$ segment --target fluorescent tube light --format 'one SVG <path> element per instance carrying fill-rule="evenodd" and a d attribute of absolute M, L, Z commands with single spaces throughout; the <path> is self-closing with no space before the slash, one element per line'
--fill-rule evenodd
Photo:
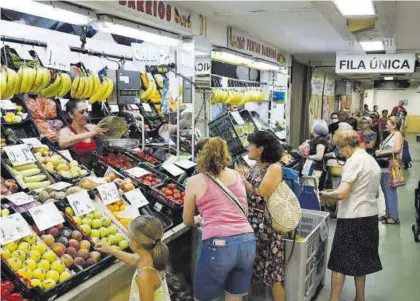
<path fill-rule="evenodd" d="M 152 43 L 160 45 L 173 46 L 178 46 L 179 40 L 166 36 L 153 33 L 135 28 L 106 21 L 98 21 L 94 23 L 94 28 L 99 31 L 106 32 L 119 35 L 141 40 Z"/>
<path fill-rule="evenodd" d="M 333 2 L 336 7 L 343 16 L 373 16 L 375 15 L 375 11 L 374 6 L 372 0 L 333 0 Z"/>
<path fill-rule="evenodd" d="M 381 51 L 385 50 L 384 47 L 384 45 L 382 41 L 361 41 L 359 42 L 361 46 L 364 51 Z"/>
<path fill-rule="evenodd" d="M 279 70 L 279 66 L 276 65 L 263 62 L 258 62 L 258 61 L 251 64 L 250 63 L 249 67 L 261 70 L 271 70 L 275 71 Z"/>
<path fill-rule="evenodd" d="M 236 64 L 250 65 L 254 63 L 254 61 L 241 56 L 226 52 L 220 51 L 212 51 L 211 55 L 212 59 L 219 60 L 231 63 Z"/>
<path fill-rule="evenodd" d="M 388 77 L 384 77 L 384 80 L 392 80 L 395 78 L 391 76 L 386 76 Z"/>
<path fill-rule="evenodd" d="M 79 25 L 85 25 L 89 23 L 92 19 L 87 15 L 77 13 L 50 5 L 48 0 L 46 4 L 30 0 L 16 0 L 14 1 L 2 1 L 0 6 L 3 10 L 3 8 L 17 11 L 28 14 L 59 21 L 72 24 Z"/>

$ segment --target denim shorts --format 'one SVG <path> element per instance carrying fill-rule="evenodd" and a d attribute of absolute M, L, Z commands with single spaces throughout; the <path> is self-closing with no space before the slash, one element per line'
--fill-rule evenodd
<path fill-rule="evenodd" d="M 197 266 L 194 282 L 194 299 L 200 301 L 210 301 L 217 300 L 220 293 L 224 290 L 229 294 L 235 296 L 247 296 L 250 285 L 253 269 L 253 265 L 256 254 L 256 240 L 253 232 L 244 234 L 226 237 L 215 237 L 203 241 L 200 257 Z"/>

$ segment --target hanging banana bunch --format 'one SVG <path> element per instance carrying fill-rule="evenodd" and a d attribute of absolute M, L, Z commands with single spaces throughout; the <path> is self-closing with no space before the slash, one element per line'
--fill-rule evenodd
<path fill-rule="evenodd" d="M 147 90 L 145 91 L 142 90 L 141 93 L 140 97 L 142 101 L 147 102 L 155 93 L 156 90 L 157 91 L 156 83 L 154 81 L 150 81 L 148 84 Z"/>
<path fill-rule="evenodd" d="M 107 77 L 103 77 L 102 79 L 102 83 L 101 84 L 98 76 L 97 80 L 93 78 L 97 75 L 93 75 L 91 80 L 94 80 L 93 85 L 92 91 L 97 90 L 91 96 L 90 94 L 89 104 L 92 104 L 96 102 L 102 102 L 104 101 L 112 94 L 113 90 L 114 83 L 111 79 Z"/>
<path fill-rule="evenodd" d="M 13 70 L 9 68 L 3 66 L 2 71 L 0 76 L 1 86 L 1 99 L 6 99 L 11 97 L 15 94 L 17 94 L 18 86 L 18 78 L 17 73 Z"/>

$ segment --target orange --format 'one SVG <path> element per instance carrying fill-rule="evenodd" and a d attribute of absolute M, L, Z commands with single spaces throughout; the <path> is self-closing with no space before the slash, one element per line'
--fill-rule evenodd
<path fill-rule="evenodd" d="M 119 210 L 122 211 L 126 209 L 126 205 L 124 204 L 120 206 Z"/>
<path fill-rule="evenodd" d="M 115 211 L 111 213 L 113 214 L 113 216 L 117 218 L 118 218 L 118 213 L 119 212 Z"/>
<path fill-rule="evenodd" d="M 119 206 L 123 205 L 123 201 L 121 200 L 118 201 L 113 204 Z"/>

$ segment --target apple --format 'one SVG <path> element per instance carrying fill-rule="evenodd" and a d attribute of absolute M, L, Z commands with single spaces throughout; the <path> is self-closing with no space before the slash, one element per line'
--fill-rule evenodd
<path fill-rule="evenodd" d="M 47 260 L 51 263 L 55 261 L 57 258 L 57 254 L 50 250 L 46 251 L 42 256 L 42 258 Z"/>
<path fill-rule="evenodd" d="M 49 261 L 45 259 L 41 259 L 37 264 L 37 268 L 40 269 L 45 270 L 43 271 L 48 271 L 50 268 L 50 263 Z"/>
<path fill-rule="evenodd" d="M 12 257 L 8 259 L 7 262 L 11 268 L 15 271 L 19 270 L 22 266 L 22 262 L 19 258 L 13 257 Z"/>
<path fill-rule="evenodd" d="M 50 234 L 46 235 L 42 235 L 41 238 L 47 246 L 48 246 L 52 245 L 55 241 L 54 236 Z"/>
<path fill-rule="evenodd" d="M 17 246 L 16 242 L 11 242 L 7 244 L 2 247 L 10 251 L 11 252 L 12 252 L 16 250 L 18 246 Z"/>
<path fill-rule="evenodd" d="M 16 292 L 17 293 L 10 294 L 8 298 L 8 301 L 22 301 L 22 296 L 21 294 Z"/>
<path fill-rule="evenodd" d="M 33 234 L 31 234 L 27 236 L 22 239 L 24 241 L 30 244 L 31 245 L 35 243 L 37 239 L 37 236 Z"/>
<path fill-rule="evenodd" d="M 108 229 L 104 227 L 102 227 L 98 230 L 100 231 L 100 236 L 103 238 L 107 237 L 109 234 Z"/>
<path fill-rule="evenodd" d="M 102 227 L 102 223 L 100 219 L 94 219 L 92 222 L 92 228 L 94 229 L 98 229 Z"/>
<path fill-rule="evenodd" d="M 6 260 L 10 258 L 11 257 L 11 253 L 8 249 L 2 248 L 0 248 L 0 254 L 2 259 Z"/>
<path fill-rule="evenodd" d="M 98 238 L 100 237 L 100 233 L 98 229 L 92 229 L 91 232 L 90 236 L 93 238 L 94 237 Z"/>
<path fill-rule="evenodd" d="M 29 259 L 32 259 L 37 262 L 39 261 L 41 257 L 41 253 L 38 251 L 36 250 L 32 250 L 28 252 L 26 256 L 28 260 Z"/>
<path fill-rule="evenodd" d="M 88 218 L 87 219 L 86 217 L 82 219 L 82 224 L 85 225 L 92 226 L 92 220 Z"/>
<path fill-rule="evenodd" d="M 83 236 L 81 232 L 80 231 L 76 231 L 76 230 L 72 232 L 72 239 L 74 239 L 78 241 L 82 240 Z"/>
<path fill-rule="evenodd" d="M 100 219 L 102 217 L 101 213 L 95 210 L 95 211 L 92 212 L 94 220 L 95 219 Z"/>
<path fill-rule="evenodd" d="M 118 245 L 122 250 L 128 248 L 129 244 L 127 240 L 121 240 L 118 244 Z"/>
<path fill-rule="evenodd" d="M 22 268 L 17 271 L 17 275 L 25 279 L 26 279 L 30 280 L 32 277 L 32 271 L 30 269 L 24 268 Z"/>
<path fill-rule="evenodd" d="M 82 220 L 81 218 L 77 216 L 73 216 L 73 220 L 76 225 L 80 226 L 82 224 Z"/>
<path fill-rule="evenodd" d="M 118 231 L 117 227 L 114 225 L 110 225 L 107 229 L 107 233 L 112 234 L 116 234 Z"/>
<path fill-rule="evenodd" d="M 34 278 L 30 280 L 30 283 L 31 287 L 42 287 L 42 283 L 41 280 L 37 279 L 38 278 Z"/>
<path fill-rule="evenodd" d="M 24 267 L 32 271 L 36 269 L 37 268 L 37 264 L 35 260 L 31 259 L 28 259 L 23 262 L 23 267 Z"/>
<path fill-rule="evenodd" d="M 51 270 L 46 273 L 46 279 L 50 279 L 56 281 L 54 282 L 58 282 L 60 275 L 60 273 L 55 270 Z"/>
<path fill-rule="evenodd" d="M 106 227 L 110 226 L 111 225 L 111 221 L 110 218 L 106 217 L 102 217 L 101 220 L 103 226 Z"/>
<path fill-rule="evenodd" d="M 1 282 L 2 287 L 6 288 L 9 292 L 13 292 L 15 288 L 15 286 L 13 282 L 9 280 L 6 280 Z"/>
<path fill-rule="evenodd" d="M 70 267 L 73 263 L 73 258 L 69 254 L 65 254 L 60 257 L 62 258 L 60 258 L 65 265 L 66 267 Z"/>
<path fill-rule="evenodd" d="M 115 233 L 115 236 L 117 240 L 117 242 L 119 242 L 123 240 L 125 240 L 125 236 L 121 233 L 117 233 L 116 235 Z"/>
<path fill-rule="evenodd" d="M 45 253 L 47 251 L 47 247 L 46 244 L 40 241 L 35 242 L 31 247 L 31 250 L 33 250 L 37 251 L 41 254 Z"/>
<path fill-rule="evenodd" d="M 80 227 L 80 228 L 85 235 L 90 235 L 91 231 L 91 227 L 87 225 L 83 224 Z"/>
<path fill-rule="evenodd" d="M 36 269 L 32 272 L 33 279 L 34 278 L 38 279 L 42 281 L 45 279 L 46 274 L 45 270 L 44 270 L 40 268 Z"/>
<path fill-rule="evenodd" d="M 71 273 L 67 271 L 64 271 L 64 272 L 60 274 L 59 281 L 61 283 L 68 279 L 72 277 Z"/>
<path fill-rule="evenodd" d="M 58 260 L 54 261 L 51 265 L 51 268 L 49 269 L 57 271 L 58 273 L 62 273 L 65 269 L 66 267 L 64 263 L 60 260 Z"/>
<path fill-rule="evenodd" d="M 55 281 L 50 279 L 47 279 L 42 282 L 42 287 L 46 290 L 53 288 L 56 284 L 56 282 Z"/>
<path fill-rule="evenodd" d="M 14 257 L 19 258 L 22 262 L 24 261 L 26 256 L 25 257 L 25 253 L 19 250 L 17 250 L 11 253 L 11 255 L 12 259 Z"/>
<path fill-rule="evenodd" d="M 66 206 L 65 211 L 69 216 L 74 216 L 74 212 L 72 208 L 71 207 L 67 207 Z"/>

